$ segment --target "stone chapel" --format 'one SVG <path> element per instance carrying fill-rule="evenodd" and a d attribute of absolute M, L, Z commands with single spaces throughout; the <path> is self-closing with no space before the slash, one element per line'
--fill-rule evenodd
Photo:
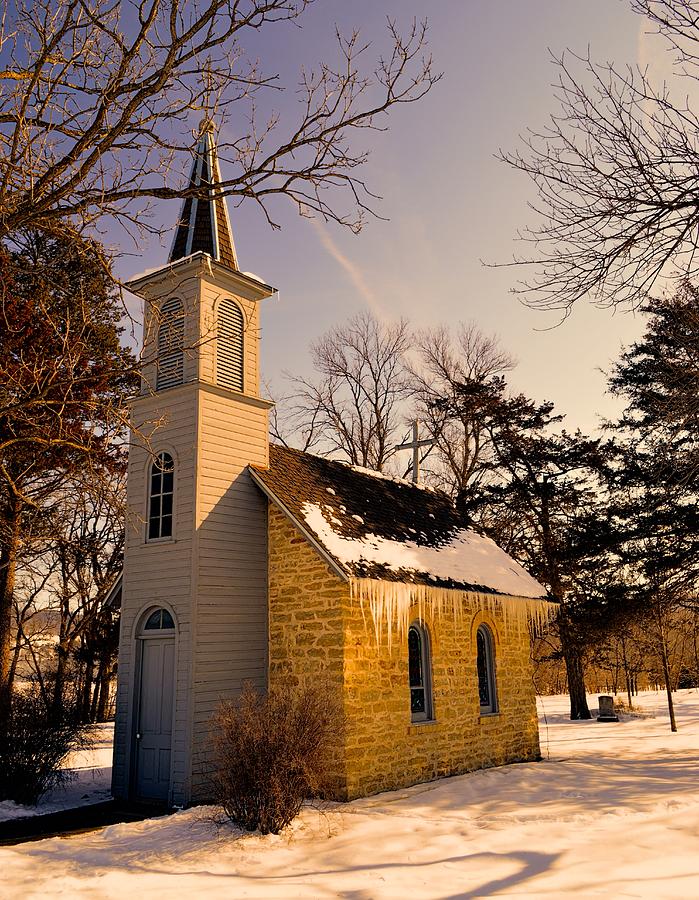
<path fill-rule="evenodd" d="M 492 541 L 465 527 L 448 497 L 431 489 L 268 442 L 269 401 L 261 397 L 259 370 L 259 309 L 275 288 L 240 269 L 225 201 L 214 193 L 220 176 L 211 122 L 203 123 L 191 175 L 191 185 L 209 188 L 209 198 L 184 201 L 167 264 L 133 278 L 127 287 L 145 300 L 142 389 L 132 403 L 133 437 L 129 460 L 127 538 L 121 588 L 121 617 L 112 793 L 118 798 L 184 805 L 206 800 L 210 720 L 220 701 L 235 696 L 247 680 L 259 687 L 323 681 L 336 691 L 345 713 L 344 733 L 337 734 L 334 797 L 343 800 L 477 768 L 538 758 L 539 743 L 528 624 L 549 614 L 545 589 Z"/>

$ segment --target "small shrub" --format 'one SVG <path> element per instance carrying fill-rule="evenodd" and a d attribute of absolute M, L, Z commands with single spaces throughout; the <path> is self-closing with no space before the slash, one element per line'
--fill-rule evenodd
<path fill-rule="evenodd" d="M 272 691 L 262 696 L 248 683 L 237 701 L 222 704 L 213 721 L 215 757 L 214 780 L 216 799 L 231 820 L 247 830 L 259 829 L 262 834 L 278 833 L 294 819 L 306 798 L 321 796 L 327 785 L 332 754 L 342 722 L 340 710 L 327 689 L 316 687 Z"/>
<path fill-rule="evenodd" d="M 22 805 L 35 805 L 43 794 L 69 779 L 71 774 L 61 767 L 69 754 L 76 750 L 85 748 L 90 744 L 84 728 L 77 723 L 72 710 L 63 710 L 58 718 L 47 708 L 39 693 L 33 689 L 28 692 L 18 693 L 13 697 L 12 708 L 6 728 L 0 726 L 0 800 L 11 800 Z"/>
<path fill-rule="evenodd" d="M 625 700 L 619 697 L 614 697 L 614 709 L 616 714 L 626 718 L 635 718 L 642 719 L 655 717 L 653 713 L 645 710 L 637 706 L 630 707 Z"/>

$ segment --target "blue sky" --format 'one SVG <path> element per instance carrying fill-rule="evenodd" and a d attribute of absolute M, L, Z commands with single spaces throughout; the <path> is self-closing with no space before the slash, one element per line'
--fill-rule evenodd
<path fill-rule="evenodd" d="M 484 331 L 496 333 L 520 362 L 511 379 L 514 386 L 539 400 L 550 399 L 567 415 L 566 425 L 588 430 L 616 407 L 604 393 L 603 369 L 640 330 L 640 320 L 632 314 L 600 310 L 582 305 L 558 328 L 556 315 L 528 309 L 511 292 L 518 278 L 517 269 L 484 267 L 481 260 L 507 262 L 517 253 L 516 231 L 530 221 L 531 183 L 496 160 L 497 150 L 516 148 L 519 133 L 542 124 L 555 107 L 551 54 L 569 48 L 617 63 L 660 61 L 662 45 L 642 34 L 643 20 L 631 13 L 625 0 L 384 0 L 319 0 L 302 19 L 303 27 L 267 31 L 253 51 L 279 70 L 284 81 L 293 85 L 300 67 L 334 55 L 334 25 L 357 27 L 380 44 L 386 16 L 408 25 L 413 17 L 429 16 L 431 52 L 444 78 L 422 102 L 395 110 L 388 131 L 371 139 L 372 153 L 363 176 L 383 198 L 379 209 L 388 221 L 371 220 L 357 237 L 335 225 L 300 218 L 289 205 L 275 209 L 283 229 L 273 232 L 253 204 L 230 209 L 241 269 L 258 273 L 281 290 L 278 300 L 267 301 L 263 315 L 263 375 L 280 390 L 282 370 L 309 374 L 308 343 L 330 326 L 367 307 L 386 319 L 406 317 L 417 327 L 474 319 Z M 119 274 L 127 275 L 165 261 L 178 208 L 168 205 L 157 212 L 164 225 L 162 242 L 151 240 L 141 257 L 130 256 L 121 261 Z M 272 98 L 284 115 L 296 102 L 293 89 Z"/>

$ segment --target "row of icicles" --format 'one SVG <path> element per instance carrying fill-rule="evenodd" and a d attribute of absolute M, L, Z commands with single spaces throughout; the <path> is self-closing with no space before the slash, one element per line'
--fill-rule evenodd
<path fill-rule="evenodd" d="M 451 618 L 455 624 L 461 624 L 467 613 L 473 614 L 474 600 L 495 617 L 503 619 L 505 625 L 513 621 L 519 628 L 532 627 L 535 633 L 540 632 L 555 614 L 558 605 L 543 599 L 516 597 L 446 588 L 420 584 L 411 584 L 354 577 L 351 581 L 351 598 L 359 602 L 366 625 L 366 610 L 371 614 L 377 645 L 385 632 L 390 651 L 394 634 L 403 639 L 414 620 L 425 620 L 427 614 L 433 619 Z"/>

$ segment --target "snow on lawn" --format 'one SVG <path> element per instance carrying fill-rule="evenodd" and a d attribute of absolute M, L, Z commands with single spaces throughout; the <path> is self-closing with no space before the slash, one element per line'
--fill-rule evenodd
<path fill-rule="evenodd" d="M 444 898 L 497 896 L 561 897 L 699 897 L 699 692 L 690 691 L 677 694 L 679 734 L 670 734 L 661 694 L 644 694 L 642 702 L 655 716 L 606 725 L 595 721 L 572 723 L 565 719 L 565 698 L 544 698 L 547 723 L 541 723 L 544 761 L 477 772 L 336 806 L 322 813 L 309 808 L 281 837 L 242 834 L 225 824 L 215 825 L 206 817 L 215 810 L 195 809 L 151 821 L 112 826 L 96 832 L 0 849 L 3 897 L 122 897 L 303 898 Z"/>
<path fill-rule="evenodd" d="M 0 802 L 0 821 L 45 814 L 103 801 L 109 799 L 111 794 L 111 767 L 112 763 L 113 723 L 105 723 L 93 727 L 94 742 L 91 749 L 72 754 L 66 762 L 66 767 L 70 772 L 70 781 L 44 795 L 37 806 L 33 807 L 18 805 L 10 801 Z"/>

